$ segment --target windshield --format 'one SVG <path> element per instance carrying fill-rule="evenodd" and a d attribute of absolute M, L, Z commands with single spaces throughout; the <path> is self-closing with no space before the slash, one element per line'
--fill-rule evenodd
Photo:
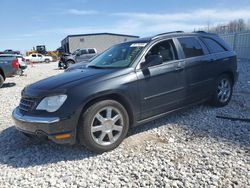
<path fill-rule="evenodd" d="M 108 68 L 121 68 L 128 67 L 133 61 L 136 57 L 146 45 L 148 43 L 133 43 L 129 42 L 131 43 L 124 43 L 116 45 L 110 48 L 95 58 L 89 63 L 88 67 Z"/>

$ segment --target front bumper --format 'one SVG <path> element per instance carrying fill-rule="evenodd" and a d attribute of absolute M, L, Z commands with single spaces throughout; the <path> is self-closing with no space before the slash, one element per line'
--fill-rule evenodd
<path fill-rule="evenodd" d="M 14 119 L 16 129 L 20 131 L 28 134 L 35 135 L 41 137 L 46 137 L 56 143 L 61 144 L 74 144 L 76 140 L 76 133 L 77 121 L 75 116 L 71 116 L 66 118 L 52 117 L 42 117 L 27 115 L 21 113 L 18 107 L 16 108 L 15 108 L 12 114 L 12 118 Z"/>

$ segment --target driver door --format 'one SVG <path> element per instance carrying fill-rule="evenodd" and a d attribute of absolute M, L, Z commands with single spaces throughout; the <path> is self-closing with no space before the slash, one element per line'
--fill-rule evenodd
<path fill-rule="evenodd" d="M 38 62 L 38 59 L 37 54 L 31 54 L 31 61 L 34 62 Z"/>
<path fill-rule="evenodd" d="M 163 62 L 160 64 L 137 70 L 138 85 L 140 93 L 141 105 L 141 120 L 155 116 L 171 110 L 176 108 L 184 102 L 185 96 L 185 74 L 184 76 L 185 61 L 181 60 L 178 60 L 178 56 L 176 48 L 173 39 L 159 42 L 152 46 L 146 54 L 145 59 L 151 55 L 157 54 L 162 56 Z"/>
<path fill-rule="evenodd" d="M 86 49 L 82 49 L 84 50 L 80 50 L 78 55 L 76 57 L 76 62 L 80 62 L 86 60 L 87 59 L 87 55 L 88 53 Z"/>

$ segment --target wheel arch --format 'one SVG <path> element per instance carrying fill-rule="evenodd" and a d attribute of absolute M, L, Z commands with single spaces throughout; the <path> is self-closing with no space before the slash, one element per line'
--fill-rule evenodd
<path fill-rule="evenodd" d="M 234 86 L 235 82 L 235 78 L 234 75 L 232 71 L 226 71 L 224 72 L 219 76 L 224 75 L 228 75 L 230 78 Z"/>
<path fill-rule="evenodd" d="M 74 65 L 76 63 L 74 59 L 67 59 L 66 62 L 67 63 L 70 61 L 74 62 Z"/>
<path fill-rule="evenodd" d="M 92 98 L 87 101 L 83 106 L 81 112 L 81 114 L 85 111 L 92 105 L 100 101 L 105 100 L 113 100 L 120 103 L 126 110 L 128 114 L 129 118 L 129 122 L 130 128 L 135 122 L 135 120 L 133 115 L 133 113 L 134 115 L 132 106 L 126 97 L 119 93 L 109 93 L 107 94 L 103 94 Z"/>

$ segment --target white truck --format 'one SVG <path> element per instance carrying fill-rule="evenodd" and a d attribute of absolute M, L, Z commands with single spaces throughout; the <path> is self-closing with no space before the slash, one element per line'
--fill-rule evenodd
<path fill-rule="evenodd" d="M 33 53 L 28 56 L 24 57 L 26 61 L 39 62 L 44 62 L 48 63 L 54 60 L 53 59 L 51 56 L 47 56 L 37 53 Z"/>

